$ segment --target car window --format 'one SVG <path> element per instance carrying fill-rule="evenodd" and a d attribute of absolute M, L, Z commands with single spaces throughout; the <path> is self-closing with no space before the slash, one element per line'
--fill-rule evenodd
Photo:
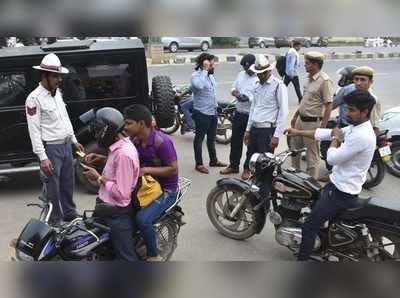
<path fill-rule="evenodd" d="M 77 65 L 66 65 L 70 72 L 63 80 L 61 88 L 62 89 L 65 100 L 100 99 L 115 98 L 135 96 L 137 91 L 135 87 L 134 68 L 132 64 L 90 64 L 86 65 L 81 64 Z"/>
<path fill-rule="evenodd" d="M 20 73 L 10 72 L 8 73 L 0 73 L 0 107 L 8 107 L 24 105 L 27 95 L 28 95 L 26 81 L 26 77 L 25 73 Z"/>

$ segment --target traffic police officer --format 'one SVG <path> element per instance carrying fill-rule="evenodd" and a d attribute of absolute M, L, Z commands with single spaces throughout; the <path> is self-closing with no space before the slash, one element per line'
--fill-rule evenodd
<path fill-rule="evenodd" d="M 60 90 L 58 88 L 62 80 L 62 75 L 69 73 L 68 69 L 62 66 L 58 57 L 55 54 L 51 53 L 44 57 L 40 65 L 32 67 L 41 72 L 41 80 L 37 88 L 30 93 L 26 101 L 26 114 L 30 138 L 32 143 L 33 151 L 38 157 L 40 161 L 40 175 L 45 188 L 47 197 L 53 204 L 53 210 L 50 220 L 50 224 L 59 224 L 61 220 L 70 221 L 77 217 L 76 206 L 73 200 L 73 195 L 74 177 L 72 147 L 77 151 L 84 152 L 83 146 L 77 142 Z"/>
<path fill-rule="evenodd" d="M 308 52 L 305 56 L 305 66 L 306 70 L 309 74 L 308 80 L 304 89 L 303 98 L 298 109 L 294 115 L 291 122 L 291 127 L 302 130 L 311 130 L 319 128 L 325 128 L 330 117 L 333 93 L 333 85 L 332 81 L 326 73 L 321 70 L 323 65 L 324 55 L 318 52 Z M 306 157 L 307 163 L 307 172 L 316 179 L 318 179 L 319 167 L 319 153 L 317 141 L 309 138 L 299 136 L 294 138 L 292 145 L 297 149 L 301 148 L 305 146 L 307 149 Z M 295 169 L 300 169 L 300 156 L 292 157 L 292 164 Z"/>

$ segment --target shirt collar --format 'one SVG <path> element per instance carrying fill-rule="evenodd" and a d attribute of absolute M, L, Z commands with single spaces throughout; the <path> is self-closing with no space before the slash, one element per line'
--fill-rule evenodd
<path fill-rule="evenodd" d="M 120 148 L 126 143 L 130 140 L 129 139 L 128 137 L 126 138 L 121 139 L 114 143 L 109 147 L 109 151 L 112 152 Z"/>
<path fill-rule="evenodd" d="M 142 142 L 140 139 L 136 138 L 133 139 L 134 144 L 136 145 L 140 145 L 141 143 L 145 143 L 146 145 L 146 147 L 151 146 L 153 146 L 155 142 L 155 139 L 156 133 L 155 129 L 151 129 L 151 132 L 147 140 Z"/>
<path fill-rule="evenodd" d="M 39 87 L 41 91 L 41 92 L 45 92 L 47 94 L 51 94 L 49 90 L 44 87 L 41 83 L 40 81 L 39 83 Z"/>

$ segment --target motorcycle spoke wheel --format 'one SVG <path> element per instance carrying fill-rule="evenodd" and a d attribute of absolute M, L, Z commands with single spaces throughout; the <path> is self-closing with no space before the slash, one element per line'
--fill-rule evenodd
<path fill-rule="evenodd" d="M 218 116 L 217 132 L 216 141 L 221 144 L 229 144 L 231 140 L 232 134 L 232 123 L 228 116 L 224 115 L 222 115 Z"/>
<path fill-rule="evenodd" d="M 156 230 L 156 237 L 157 247 L 159 254 L 162 258 L 163 261 L 168 261 L 171 257 L 176 247 L 176 237 L 177 237 L 176 233 L 177 233 L 173 225 L 170 221 L 171 220 L 165 220 L 161 222 L 160 221 L 159 225 Z"/>
<path fill-rule="evenodd" d="M 384 234 L 383 232 L 377 231 L 371 231 L 371 236 L 372 234 L 373 241 L 379 245 L 383 246 L 379 248 L 380 252 L 379 256 L 380 260 L 384 261 L 387 260 L 393 260 L 400 261 L 400 237 L 390 234 Z"/>
<path fill-rule="evenodd" d="M 215 227 L 223 234 L 231 238 L 238 239 L 245 239 L 253 235 L 256 226 L 255 213 L 251 205 L 248 201 L 244 203 L 243 207 L 239 210 L 233 218 L 230 217 L 230 214 L 242 198 L 243 194 L 241 192 L 229 190 L 226 191 L 222 190 L 213 197 L 211 204 L 208 209 L 210 220 L 212 217 L 212 221 Z"/>

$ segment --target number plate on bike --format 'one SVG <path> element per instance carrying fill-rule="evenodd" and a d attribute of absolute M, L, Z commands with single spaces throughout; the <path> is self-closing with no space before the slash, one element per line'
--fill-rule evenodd
<path fill-rule="evenodd" d="M 391 150 L 390 146 L 384 146 L 386 147 L 379 148 L 379 152 L 381 157 L 385 160 L 389 160 L 391 157 Z"/>

